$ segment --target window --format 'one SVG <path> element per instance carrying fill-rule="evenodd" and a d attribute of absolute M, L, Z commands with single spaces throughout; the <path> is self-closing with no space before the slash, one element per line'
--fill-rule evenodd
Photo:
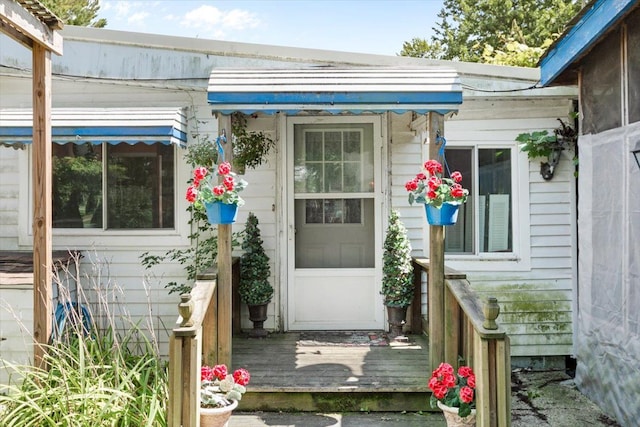
<path fill-rule="evenodd" d="M 122 143 L 116 144 L 67 143 L 53 145 L 53 192 L 52 205 L 53 215 L 52 222 L 54 228 L 131 229 L 161 229 L 174 228 L 175 217 L 174 200 L 174 146 L 156 143 L 147 145 L 143 143 L 133 144 Z"/>
<path fill-rule="evenodd" d="M 451 171 L 458 170 L 463 174 L 463 186 L 469 190 L 470 196 L 467 202 L 461 206 L 457 223 L 453 226 L 447 227 L 445 238 L 445 252 L 465 254 L 513 252 L 512 187 L 511 149 L 481 148 L 447 148 L 447 162 Z"/>

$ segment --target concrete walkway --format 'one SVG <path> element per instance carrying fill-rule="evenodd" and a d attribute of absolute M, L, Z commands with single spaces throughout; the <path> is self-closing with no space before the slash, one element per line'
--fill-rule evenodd
<path fill-rule="evenodd" d="M 515 371 L 512 376 L 512 427 L 535 427 L 620 426 L 577 390 L 571 378 L 562 371 Z M 382 413 L 378 412 L 333 414 L 256 412 L 250 413 L 234 412 L 228 427 L 412 427 L 447 427 L 443 417 L 440 413 Z"/>

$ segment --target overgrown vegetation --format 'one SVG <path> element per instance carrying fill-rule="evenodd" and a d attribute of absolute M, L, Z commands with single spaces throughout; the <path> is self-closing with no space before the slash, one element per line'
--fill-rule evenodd
<path fill-rule="evenodd" d="M 187 248 L 176 248 L 168 250 L 164 254 L 156 255 L 146 252 L 140 256 L 141 263 L 146 270 L 151 271 L 158 265 L 166 261 L 177 262 L 183 266 L 185 273 L 185 280 L 181 282 L 171 281 L 164 285 L 170 294 L 175 293 L 181 294 L 190 292 L 198 275 L 203 273 L 215 265 L 218 251 L 217 228 L 209 223 L 205 212 L 196 208 L 194 204 L 189 204 L 187 209 L 191 231 L 188 239 L 193 243 Z M 189 145 L 184 155 L 185 161 L 193 168 L 200 166 L 210 167 L 217 162 L 217 145 L 204 138 Z M 238 248 L 242 232 L 233 232 L 232 237 L 232 248 Z"/>
<path fill-rule="evenodd" d="M 101 274 L 105 267 L 94 259 L 91 277 L 80 275 L 77 257 L 73 266 L 63 268 L 63 273 L 54 280 L 60 291 L 61 304 L 65 307 L 64 327 L 56 332 L 54 342 L 46 347 L 47 353 L 44 360 L 48 370 L 5 363 L 12 375 L 11 385 L 0 385 L 0 425 L 6 427 L 49 426 L 108 427 L 125 427 L 134 426 L 161 427 L 167 425 L 168 379 L 165 363 L 161 361 L 151 317 L 151 309 L 143 328 L 140 322 L 135 323 L 124 309 L 123 291 Z M 71 292 L 63 283 L 77 283 L 77 303 L 71 300 Z M 72 277 L 71 281 L 59 280 L 65 275 Z M 90 293 L 92 302 L 87 301 Z"/>

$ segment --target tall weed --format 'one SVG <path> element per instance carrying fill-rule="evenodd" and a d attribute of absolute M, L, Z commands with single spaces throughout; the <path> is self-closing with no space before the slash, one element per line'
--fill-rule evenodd
<path fill-rule="evenodd" d="M 45 369 L 5 363 L 12 372 L 12 380 L 9 385 L 0 385 L 0 427 L 47 427 L 52 426 L 95 427 L 161 427 L 167 425 L 166 414 L 168 395 L 167 365 L 161 360 L 151 320 L 150 305 L 147 321 L 134 323 L 126 311 L 121 289 L 104 276 L 105 266 L 95 257 L 92 261 L 91 273 L 82 275 L 78 266 L 79 258 L 75 258 L 73 265 L 65 266 L 53 281 L 58 286 L 60 302 L 66 306 L 64 328 L 54 331 L 54 340 L 46 346 Z M 69 289 L 68 282 L 77 283 L 75 292 Z M 70 275 L 74 278 L 70 281 L 62 277 Z M 77 301 L 71 301 L 72 293 Z M 80 310 L 83 305 L 88 311 Z M 142 329 L 139 323 L 146 323 Z"/>

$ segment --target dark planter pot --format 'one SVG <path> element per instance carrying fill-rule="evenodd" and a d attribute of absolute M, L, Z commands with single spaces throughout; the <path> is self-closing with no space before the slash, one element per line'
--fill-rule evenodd
<path fill-rule="evenodd" d="M 403 331 L 402 331 L 406 316 L 407 308 L 406 306 L 400 307 L 387 306 L 388 321 L 390 328 L 390 336 L 395 337 L 403 335 Z"/>
<path fill-rule="evenodd" d="M 263 304 L 255 305 L 248 305 L 249 313 L 249 317 L 253 324 L 253 329 L 248 333 L 252 337 L 265 337 L 269 334 L 264 328 L 264 322 L 267 318 L 267 314 L 268 302 Z"/>

